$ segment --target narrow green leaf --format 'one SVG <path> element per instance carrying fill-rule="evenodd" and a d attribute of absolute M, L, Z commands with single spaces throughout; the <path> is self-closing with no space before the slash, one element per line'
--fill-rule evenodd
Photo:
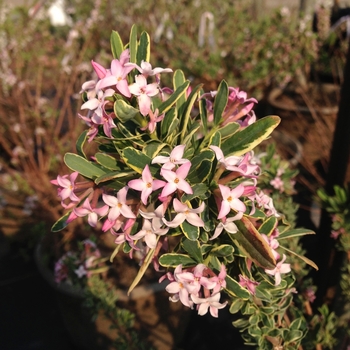
<path fill-rule="evenodd" d="M 113 262 L 113 261 L 115 257 L 118 253 L 120 249 L 121 245 L 122 244 L 118 244 L 111 255 L 109 260 L 111 261 L 109 262 Z"/>
<path fill-rule="evenodd" d="M 146 155 L 132 147 L 126 147 L 122 152 L 122 157 L 124 161 L 129 167 L 137 172 L 137 173 L 141 174 L 147 164 L 149 166 L 152 173 L 152 168 L 155 173 L 156 169 L 151 166 L 151 161 L 153 160 Z"/>
<path fill-rule="evenodd" d="M 209 141 L 209 145 L 211 145 L 219 147 L 221 146 L 221 135 L 219 131 L 216 131 L 216 132 L 211 135 L 213 136 L 211 136 Z"/>
<path fill-rule="evenodd" d="M 97 177 L 105 174 L 105 171 L 104 171 L 97 165 L 80 156 L 76 154 L 70 153 L 66 153 L 64 157 L 64 161 L 67 166 L 72 170 L 74 171 L 78 171 L 81 175 L 91 179 L 93 179 Z"/>
<path fill-rule="evenodd" d="M 279 248 L 286 250 L 289 253 L 294 255 L 305 262 L 305 263 L 309 265 L 315 269 L 318 270 L 318 266 L 311 260 L 294 252 L 287 248 L 283 246 L 279 245 Z"/>
<path fill-rule="evenodd" d="M 130 286 L 128 291 L 127 294 L 129 295 L 132 291 L 137 285 L 143 276 L 146 271 L 148 267 L 152 261 L 155 252 L 155 248 L 151 249 L 150 249 L 146 256 L 143 260 L 143 262 L 139 270 L 137 275 L 134 280 Z M 159 235 L 158 238 L 159 240 Z"/>
<path fill-rule="evenodd" d="M 126 123 L 117 123 L 117 125 L 119 129 L 123 136 L 122 135 L 121 139 L 115 138 L 114 141 L 120 141 L 124 142 L 127 141 L 132 141 L 134 145 L 135 144 L 141 147 L 145 146 L 144 145 L 144 141 L 141 134 L 137 134 L 137 132 L 131 128 L 133 127 L 125 124 L 128 124 Z M 131 132 L 134 131 L 134 133 Z"/>
<path fill-rule="evenodd" d="M 203 263 L 203 258 L 199 242 L 197 241 L 199 240 L 193 241 L 188 239 L 184 239 L 181 243 L 185 251 L 189 254 L 190 258 L 194 259 L 197 263 Z"/>
<path fill-rule="evenodd" d="M 82 156 L 82 157 L 86 158 L 86 155 L 83 148 L 84 148 L 85 142 L 86 142 L 88 137 L 87 136 L 88 131 L 86 130 L 84 130 L 80 135 L 76 143 L 76 148 L 78 155 Z"/>
<path fill-rule="evenodd" d="M 183 267 L 190 267 L 195 266 L 197 265 L 196 261 L 191 258 L 187 255 L 185 254 L 171 253 L 167 253 L 160 256 L 159 261 L 160 265 L 164 267 L 168 267 L 175 268 L 179 265 L 182 264 Z"/>
<path fill-rule="evenodd" d="M 118 171 L 112 171 L 114 172 L 110 172 L 96 178 L 95 181 L 96 185 L 97 185 L 104 182 L 111 181 L 117 179 L 121 179 L 126 182 L 129 180 L 131 180 L 136 173 L 137 172 L 131 171 L 124 172 Z"/>
<path fill-rule="evenodd" d="M 199 227 L 191 225 L 186 221 L 184 221 L 180 226 L 183 233 L 188 239 L 192 241 L 196 241 L 199 237 L 200 231 Z"/>
<path fill-rule="evenodd" d="M 110 170 L 120 170 L 120 167 L 118 166 L 116 158 L 104 153 L 96 153 L 95 156 L 97 162 L 102 166 Z"/>
<path fill-rule="evenodd" d="M 223 244 L 222 245 L 215 247 L 210 251 L 210 254 L 216 256 L 220 257 L 224 257 L 232 255 L 234 251 L 233 245 Z"/>
<path fill-rule="evenodd" d="M 288 331 L 284 340 L 286 344 L 289 343 L 294 343 L 301 340 L 304 336 L 304 333 L 300 330 L 292 330 Z"/>
<path fill-rule="evenodd" d="M 305 235 L 315 234 L 315 232 L 311 230 L 303 228 L 297 228 L 295 229 L 291 229 L 279 234 L 279 235 L 277 238 L 278 241 L 288 238 L 304 236 Z"/>
<path fill-rule="evenodd" d="M 137 45 L 138 47 L 137 40 L 137 26 L 134 24 L 131 29 L 130 34 L 129 42 L 130 58 L 130 62 L 133 63 L 137 63 Z"/>
<path fill-rule="evenodd" d="M 208 119 L 207 112 L 206 100 L 203 98 L 199 100 L 199 109 L 201 121 L 203 128 L 203 130 L 207 130 Z M 203 91 L 200 93 L 203 94 Z"/>
<path fill-rule="evenodd" d="M 221 137 L 223 140 L 227 138 L 228 137 L 230 137 L 234 134 L 239 130 L 240 126 L 237 122 L 231 122 L 222 127 L 217 131 L 221 134 Z"/>
<path fill-rule="evenodd" d="M 228 85 L 226 81 L 222 80 L 218 88 L 217 94 L 216 94 L 214 102 L 214 125 L 218 125 L 221 122 L 223 113 L 226 107 L 228 99 Z"/>
<path fill-rule="evenodd" d="M 152 141 L 146 145 L 142 151 L 142 153 L 146 154 L 149 158 L 153 159 L 163 148 L 167 147 L 167 144 L 159 142 L 160 141 Z"/>
<path fill-rule="evenodd" d="M 244 329 L 250 326 L 249 321 L 248 319 L 246 319 L 240 318 L 232 322 L 232 324 L 235 328 L 240 329 Z M 254 342 L 252 345 L 256 345 Z"/>
<path fill-rule="evenodd" d="M 137 64 L 140 65 L 142 61 L 150 62 L 150 38 L 148 33 L 144 31 L 143 31 L 140 36 L 140 38 L 137 53 Z"/>
<path fill-rule="evenodd" d="M 199 153 L 199 154 L 192 158 L 191 163 L 191 167 L 190 171 L 188 175 L 188 180 L 192 183 L 204 183 L 208 178 L 211 175 L 212 167 L 215 157 L 215 153 L 210 149 L 205 149 Z"/>
<path fill-rule="evenodd" d="M 197 101 L 199 92 L 202 86 L 203 85 L 198 85 L 197 87 L 192 90 L 186 101 L 186 102 L 183 106 L 183 111 L 181 111 L 181 117 L 179 116 L 181 134 L 180 139 L 180 143 L 185 143 L 185 137 L 188 135 L 189 127 L 191 119 L 191 113 L 193 109 L 194 103 Z M 200 125 L 198 122 L 198 129 Z"/>
<path fill-rule="evenodd" d="M 276 267 L 276 262 L 271 249 L 267 242 L 263 238 L 249 219 L 244 217 L 240 220 L 235 222 L 239 230 L 239 231 L 234 234 L 229 234 L 229 236 L 250 259 L 258 265 L 266 269 L 272 269 Z"/>
<path fill-rule="evenodd" d="M 62 230 L 67 227 L 67 220 L 69 216 L 71 213 L 71 211 L 68 212 L 54 223 L 51 229 L 52 232 L 58 232 Z"/>
<path fill-rule="evenodd" d="M 219 257 L 217 257 L 213 255 L 209 255 L 207 259 L 206 258 L 206 262 L 209 257 L 209 261 L 208 266 L 213 270 L 221 271 L 220 270 L 222 264 L 218 258 Z"/>
<path fill-rule="evenodd" d="M 240 311 L 245 302 L 244 301 L 244 300 L 238 298 L 234 298 L 230 306 L 229 310 L 231 314 L 234 314 Z"/>
<path fill-rule="evenodd" d="M 165 115 L 164 118 L 161 123 L 161 129 L 162 141 L 166 141 L 168 136 L 172 134 L 177 128 L 179 124 L 179 120 L 177 118 L 177 111 L 175 108 L 171 108 Z"/>
<path fill-rule="evenodd" d="M 110 39 L 111 45 L 111 49 L 113 56 L 114 59 L 119 59 L 122 52 L 123 52 L 124 48 L 124 46 L 121 38 L 118 32 L 114 31 L 113 30 Z"/>
<path fill-rule="evenodd" d="M 244 300 L 248 300 L 250 297 L 250 293 L 244 288 L 234 279 L 231 276 L 227 275 L 225 279 L 226 283 L 226 287 L 225 289 L 228 294 L 234 297 L 236 297 L 240 298 Z"/>
<path fill-rule="evenodd" d="M 183 71 L 178 69 L 178 70 L 175 71 L 173 77 L 173 82 L 174 90 L 176 90 L 186 82 L 185 76 L 183 72 Z M 186 94 L 182 94 L 178 100 L 177 99 L 176 106 L 177 110 L 179 110 L 186 102 Z"/>
<path fill-rule="evenodd" d="M 195 135 L 198 131 L 201 125 L 200 124 L 198 121 L 194 121 L 189 130 L 187 132 L 185 137 L 182 141 L 181 144 L 191 145 L 191 140 Z"/>
<path fill-rule="evenodd" d="M 267 282 L 263 281 L 256 287 L 256 297 L 264 301 L 268 301 L 269 302 L 271 300 L 272 296 L 269 290 L 270 286 Z"/>
<path fill-rule="evenodd" d="M 277 126 L 281 119 L 277 116 L 269 116 L 258 120 L 254 123 L 237 132 L 222 142 L 221 148 L 225 156 L 226 157 L 232 155 L 240 156 L 253 149 L 268 137 Z"/>
<path fill-rule="evenodd" d="M 181 198 L 181 200 L 183 203 L 187 201 L 190 201 L 195 198 L 199 198 L 200 200 L 204 200 L 210 197 L 211 193 L 207 185 L 203 183 L 196 183 L 193 187 L 192 185 L 193 193 L 194 194 L 183 194 Z"/>
<path fill-rule="evenodd" d="M 271 234 L 276 227 L 278 222 L 277 218 L 274 216 L 270 216 L 265 220 L 259 228 L 259 230 L 258 230 L 260 234 L 264 234 L 268 236 Z"/>
<path fill-rule="evenodd" d="M 119 121 L 123 123 L 127 122 L 129 120 L 133 120 L 135 123 L 134 117 L 139 114 L 139 110 L 133 107 L 129 104 L 127 103 L 123 100 L 116 100 L 114 104 L 114 112 Z"/>
<path fill-rule="evenodd" d="M 190 83 L 191 82 L 187 80 L 185 83 L 178 88 L 170 95 L 168 99 L 166 99 L 158 108 L 159 112 L 159 116 L 160 115 L 168 111 L 176 102 L 186 91 Z"/>

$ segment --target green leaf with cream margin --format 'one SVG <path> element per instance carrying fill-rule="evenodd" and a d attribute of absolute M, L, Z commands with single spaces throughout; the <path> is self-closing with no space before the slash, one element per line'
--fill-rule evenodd
<path fill-rule="evenodd" d="M 127 293 L 129 296 L 130 294 L 134 288 L 135 288 L 142 278 L 148 267 L 152 261 L 155 253 L 155 248 L 151 249 L 150 249 L 143 261 L 143 262 L 137 274 L 129 288 L 129 289 Z"/>
<path fill-rule="evenodd" d="M 280 117 L 276 116 L 268 116 L 258 120 L 254 123 L 235 133 L 230 137 L 226 139 L 222 142 L 221 148 L 225 157 L 232 155 L 239 156 L 244 154 L 252 150 L 269 136 L 278 125 L 280 122 Z"/>
<path fill-rule="evenodd" d="M 176 268 L 180 264 L 184 267 L 192 267 L 197 265 L 197 262 L 188 255 L 187 254 L 171 253 L 166 253 L 161 256 L 160 255 L 159 261 L 160 265 L 164 267 Z"/>
<path fill-rule="evenodd" d="M 64 157 L 64 161 L 67 166 L 72 170 L 74 171 L 78 171 L 82 176 L 92 179 L 94 179 L 105 174 L 105 171 L 95 164 L 80 156 L 76 154 L 70 153 L 66 153 Z"/>
<path fill-rule="evenodd" d="M 284 250 L 293 255 L 297 257 L 303 261 L 307 264 L 314 268 L 316 270 L 318 270 L 318 266 L 311 260 L 304 256 L 302 256 L 289 249 L 285 247 L 280 244 L 279 247 L 279 248 Z"/>
<path fill-rule="evenodd" d="M 225 279 L 226 283 L 225 291 L 230 295 L 234 297 L 237 297 L 244 300 L 248 300 L 250 297 L 250 293 L 244 288 L 234 279 L 231 276 L 227 275 Z"/>
<path fill-rule="evenodd" d="M 151 163 L 152 159 L 145 154 L 138 150 L 132 147 L 126 147 L 122 152 L 122 157 L 124 161 L 129 167 L 137 172 L 137 173 L 141 174 L 147 164 L 148 165 L 153 176 L 157 170 L 155 167 L 151 166 Z"/>
<path fill-rule="evenodd" d="M 246 217 L 242 217 L 242 219 L 235 222 L 239 230 L 239 231 L 234 234 L 228 234 L 231 239 L 239 248 L 244 253 L 255 263 L 263 268 L 268 269 L 274 269 L 276 265 L 276 261 L 273 255 L 272 249 L 258 231 L 250 220 Z"/>

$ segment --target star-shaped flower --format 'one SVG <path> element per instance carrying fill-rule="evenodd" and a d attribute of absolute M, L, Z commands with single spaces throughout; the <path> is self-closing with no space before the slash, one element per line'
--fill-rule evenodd
<path fill-rule="evenodd" d="M 221 205 L 220 211 L 218 217 L 218 219 L 220 219 L 227 215 L 230 211 L 231 209 L 242 212 L 245 212 L 246 208 L 245 204 L 240 200 L 238 199 L 244 192 L 244 187 L 241 183 L 236 187 L 234 189 L 230 189 L 229 187 L 219 184 L 219 186 L 223 199 Z"/>
<path fill-rule="evenodd" d="M 194 303 L 198 305 L 198 314 L 201 315 L 205 315 L 208 311 L 209 308 L 210 314 L 214 317 L 218 318 L 218 309 L 221 309 L 225 307 L 227 303 L 227 301 L 223 303 L 220 303 L 220 293 L 217 293 L 207 298 L 200 298 L 197 296 L 193 294 L 191 294 L 191 298 Z"/>
<path fill-rule="evenodd" d="M 103 194 L 102 197 L 103 200 L 110 208 L 108 215 L 108 218 L 101 229 L 105 232 L 115 225 L 117 220 L 120 215 L 122 215 L 126 218 L 136 218 L 135 214 L 134 214 L 130 208 L 126 203 L 126 196 L 128 191 L 128 187 L 126 186 L 119 190 L 116 197 L 111 195 Z"/>
<path fill-rule="evenodd" d="M 181 164 L 183 164 L 190 161 L 187 159 L 183 159 L 182 156 L 183 156 L 186 145 L 177 145 L 171 152 L 169 156 L 170 157 L 162 156 L 157 156 L 152 160 L 152 164 L 156 163 L 165 164 L 161 167 L 164 169 L 173 169 L 176 165 Z"/>
<path fill-rule="evenodd" d="M 88 198 L 86 198 L 82 206 L 77 208 L 74 208 L 73 212 L 76 216 L 81 217 L 88 216 L 88 222 L 90 226 L 95 227 L 97 223 L 98 219 L 98 215 L 103 216 L 107 215 L 109 209 L 108 205 L 105 205 L 99 208 L 92 208 L 90 202 Z"/>
<path fill-rule="evenodd" d="M 230 233 L 235 233 L 239 230 L 234 222 L 234 221 L 239 220 L 242 218 L 243 214 L 243 212 L 239 212 L 233 217 L 228 217 L 230 218 L 223 217 L 222 219 L 217 226 L 214 232 L 214 235 L 209 239 L 212 240 L 218 237 L 221 233 L 223 229 Z"/>
<path fill-rule="evenodd" d="M 129 86 L 129 90 L 133 95 L 137 96 L 139 104 L 140 112 L 145 117 L 149 112 L 151 108 L 151 98 L 159 93 L 158 86 L 156 83 L 147 84 L 146 78 L 142 75 L 137 75 L 135 78 L 135 83 Z"/>
<path fill-rule="evenodd" d="M 190 208 L 187 204 L 181 203 L 176 197 L 173 201 L 173 207 L 176 213 L 177 213 L 175 217 L 172 221 L 163 220 L 168 227 L 177 227 L 185 221 L 185 220 L 191 224 L 191 225 L 199 227 L 204 227 L 204 223 L 202 219 L 197 214 L 203 212 L 205 205 L 204 201 L 201 204 L 198 208 L 194 209 Z"/>
<path fill-rule="evenodd" d="M 276 267 L 274 269 L 268 270 L 270 269 L 265 269 L 265 272 L 275 277 L 275 286 L 278 286 L 281 282 L 281 274 L 288 273 L 292 270 L 291 269 L 290 264 L 284 263 L 285 259 L 286 261 L 286 256 L 284 253 L 281 261 L 277 263 Z"/>
<path fill-rule="evenodd" d="M 143 238 L 147 246 L 152 249 L 156 247 L 157 241 L 157 236 L 165 235 L 168 232 L 169 228 L 157 228 L 152 225 L 151 221 L 145 219 L 142 228 L 139 232 L 132 236 L 131 237 L 135 240 L 137 240 Z"/>
<path fill-rule="evenodd" d="M 153 179 L 153 178 L 148 165 L 147 164 L 142 172 L 142 178 L 140 179 L 131 180 L 128 182 L 128 186 L 133 189 L 139 191 L 141 191 L 141 199 L 142 201 L 146 206 L 149 195 L 154 191 L 166 185 L 166 182 L 161 180 Z"/>
<path fill-rule="evenodd" d="M 161 170 L 161 174 L 168 182 L 164 187 L 161 194 L 161 197 L 165 197 L 173 193 L 177 190 L 181 190 L 187 194 L 192 194 L 193 192 L 192 188 L 185 180 L 186 176 L 187 176 L 191 166 L 191 162 L 188 161 L 180 166 L 175 172 L 171 170 L 162 168 Z"/>

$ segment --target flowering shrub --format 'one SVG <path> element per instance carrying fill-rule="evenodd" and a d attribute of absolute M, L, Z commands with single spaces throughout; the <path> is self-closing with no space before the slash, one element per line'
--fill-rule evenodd
<path fill-rule="evenodd" d="M 87 279 L 91 277 L 94 274 L 106 271 L 108 268 L 104 263 L 107 259 L 101 257 L 100 251 L 92 240 L 88 239 L 78 243 L 78 249 L 66 252 L 55 262 L 54 271 L 54 278 L 56 283 L 64 282 L 71 285 L 84 289 L 87 283 Z"/>
<path fill-rule="evenodd" d="M 173 73 L 171 68 L 152 68 L 150 61 L 150 37 L 145 31 L 137 38 L 136 26 L 132 26 L 129 43 L 125 45 L 117 32 L 111 34 L 113 60 L 108 68 L 92 60 L 92 65 L 98 79 L 84 83 L 81 90 L 83 101 L 81 109 L 87 113 L 78 115 L 88 126 L 76 142 L 77 153 L 65 153 L 64 162 L 73 172 L 69 175 L 59 175 L 51 182 L 57 186 L 62 205 L 68 212 L 51 227 L 54 232 L 60 231 L 79 217 L 86 217 L 89 224 L 115 236 L 116 247 L 111 259 L 121 250 L 140 261 L 140 269 L 129 289 L 130 294 L 150 265 L 162 274 L 159 281 L 168 280 L 167 290 L 172 302 L 179 302 L 203 315 L 208 312 L 218 318 L 219 310 L 230 304 L 231 313 L 241 311 L 244 315 L 233 324 L 242 330 L 247 344 L 258 344 L 262 350 L 282 345 L 287 349 L 295 349 L 306 334 L 306 326 L 300 314 L 293 321 L 285 314 L 293 299 L 295 278 L 289 261 L 292 255 L 315 267 L 311 261 L 286 247 L 291 239 L 313 232 L 305 229 L 295 229 L 275 207 L 269 192 L 259 186 L 262 174 L 260 156 L 254 153 L 255 148 L 270 135 L 279 123 L 279 116 L 270 116 L 257 120 L 253 110 L 256 100 L 237 88 L 229 87 L 224 79 L 216 91 L 204 92 L 201 84 L 192 88 L 181 70 L 174 71 L 172 86 L 162 86 L 161 75 Z M 276 176 L 270 185 L 281 189 L 281 170 L 277 170 L 279 181 Z"/>
<path fill-rule="evenodd" d="M 331 195 L 327 193 L 325 189 L 322 188 L 317 191 L 317 198 L 321 205 L 331 217 L 332 223 L 331 237 L 335 239 L 335 247 L 338 254 L 343 254 L 341 264 L 340 281 L 339 283 L 340 289 L 337 302 L 343 306 L 337 310 L 337 316 L 339 316 L 338 325 L 339 328 L 343 328 L 349 337 L 348 325 L 350 320 L 349 312 L 350 308 L 350 279 L 349 275 L 350 269 L 350 197 L 348 186 L 340 187 L 342 186 L 334 185 L 334 193 Z"/>

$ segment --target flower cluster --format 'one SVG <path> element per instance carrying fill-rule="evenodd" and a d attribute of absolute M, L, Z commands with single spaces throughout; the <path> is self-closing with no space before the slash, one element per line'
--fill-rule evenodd
<path fill-rule="evenodd" d="M 282 278 L 291 271 L 286 254 L 280 254 L 279 240 L 303 233 L 290 232 L 282 213 L 277 212 L 272 198 L 258 186 L 263 172 L 260 157 L 254 154 L 255 147 L 268 137 L 280 121 L 276 115 L 257 120 L 253 108 L 257 102 L 254 98 L 248 98 L 246 93 L 222 81 L 217 90 L 206 93 L 202 90 L 202 85 L 192 88 L 181 70 L 173 73 L 173 86 L 162 87 L 160 74 L 173 72 L 168 68 L 153 68 L 149 62 L 150 41 L 147 33 L 143 32 L 138 40 L 133 26 L 128 46 L 123 44 L 118 33 L 113 32 L 111 38 L 113 59 L 108 69 L 93 61 L 92 66 L 99 79 L 84 83 L 82 88 L 83 102 L 82 108 L 88 115 L 79 117 L 90 127 L 77 139 L 77 154 L 67 153 L 64 159 L 73 174 L 60 176 L 50 182 L 58 187 L 58 196 L 67 212 L 52 228 L 56 232 L 78 217 L 86 217 L 89 224 L 115 236 L 116 248 L 110 259 L 121 249 L 131 257 L 140 259 L 140 270 L 130 287 L 129 292 L 137 285 L 149 265 L 153 264 L 156 271 L 166 268 L 167 272 L 160 280 L 168 279 L 169 283 L 166 289 L 171 295 L 169 300 L 182 302 L 185 306 L 198 309 L 200 316 L 209 311 L 215 318 L 227 302 L 220 302 L 222 290 L 233 298 L 249 299 L 267 283 L 271 288 L 288 285 Z M 95 154 L 88 154 L 86 146 L 95 141 L 98 149 Z"/>
<path fill-rule="evenodd" d="M 203 264 L 199 264 L 193 268 L 184 270 L 183 270 L 181 265 L 177 266 L 173 274 L 169 272 L 159 280 L 163 281 L 166 277 L 170 282 L 166 288 L 167 291 L 173 295 L 169 298 L 173 302 L 181 301 L 183 305 L 192 308 L 194 304 L 197 305 L 198 313 L 200 315 L 205 315 L 210 309 L 210 314 L 214 317 L 218 317 L 218 309 L 223 309 L 228 302 L 220 303 L 220 290 L 226 287 L 225 276 L 226 278 L 226 269 L 224 265 L 222 265 L 220 273 L 217 275 Z"/>
<path fill-rule="evenodd" d="M 101 264 L 103 260 L 101 256 L 101 252 L 93 241 L 89 239 L 79 242 L 79 246 L 77 250 L 68 251 L 64 254 L 55 262 L 54 271 L 54 278 L 56 283 L 65 283 L 76 286 L 84 287 L 85 283 L 85 279 L 91 277 L 96 271 L 100 272 L 105 269 L 103 267 L 101 271 Z"/>

